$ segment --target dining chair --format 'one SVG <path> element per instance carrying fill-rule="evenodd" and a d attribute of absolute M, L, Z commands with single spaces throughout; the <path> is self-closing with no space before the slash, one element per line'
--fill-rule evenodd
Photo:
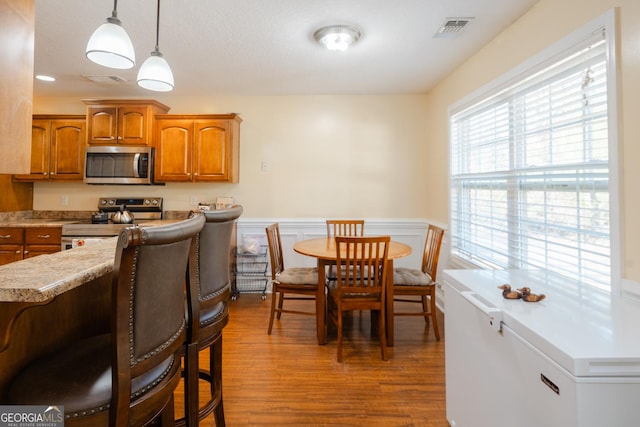
<path fill-rule="evenodd" d="M 326 219 L 327 237 L 329 238 L 339 236 L 364 236 L 364 230 L 365 220 L 355 220 L 333 219 Z M 332 281 L 336 280 L 337 272 L 335 265 L 330 265 L 327 270 L 326 276 L 327 280 Z"/>
<path fill-rule="evenodd" d="M 337 219 L 333 220 L 327 219 L 326 221 L 327 233 L 327 237 L 344 236 L 364 236 L 364 230 L 365 220 L 347 220 Z"/>
<path fill-rule="evenodd" d="M 109 333 L 89 337 L 67 344 L 53 353 L 32 362 L 16 374 L 9 387 L 6 403 L 25 405 L 64 405 L 65 426 L 143 426 L 156 419 L 158 424 L 170 426 L 174 424 L 174 406 L 173 393 L 180 380 L 181 351 L 186 333 L 184 294 L 185 278 L 190 253 L 195 249 L 195 238 L 205 223 L 204 215 L 198 215 L 183 221 L 158 227 L 131 227 L 121 230 L 117 243 L 112 276 L 111 329 Z"/>
<path fill-rule="evenodd" d="M 270 256 L 272 291 L 272 296 L 270 316 L 268 328 L 268 334 L 271 334 L 274 320 L 274 317 L 281 318 L 281 314 L 285 313 L 317 316 L 317 304 L 313 311 L 307 311 L 292 309 L 288 309 L 284 307 L 284 300 L 304 300 L 316 302 L 316 295 L 318 291 L 318 268 L 304 267 L 285 268 L 284 263 L 280 233 L 278 222 L 266 227 L 266 232 Z"/>
<path fill-rule="evenodd" d="M 223 401 L 222 376 L 223 329 L 229 322 L 229 309 L 228 305 L 231 295 L 231 245 L 235 224 L 243 211 L 242 206 L 236 205 L 228 209 L 206 211 L 202 212 L 206 221 L 196 240 L 196 250 L 189 259 L 189 268 L 187 272 L 187 332 L 183 355 L 184 368 L 183 369 L 185 405 L 184 417 L 176 420 L 176 425 L 194 427 L 204 418 L 213 412 L 216 426 L 221 427 L 225 425 Z M 209 348 L 209 363 L 208 370 L 199 368 L 199 353 Z M 199 379 L 208 383 L 207 402 L 200 404 L 200 394 Z"/>
<path fill-rule="evenodd" d="M 342 363 L 343 325 L 343 313 L 348 311 L 361 310 L 372 310 L 372 323 L 374 318 L 373 312 L 377 312 L 378 332 L 381 348 L 382 360 L 387 360 L 385 305 L 389 243 L 391 236 L 351 237 L 336 236 L 336 257 L 338 270 L 344 270 L 344 275 L 338 275 L 336 281 L 328 283 L 330 307 L 330 315 L 337 328 L 337 361 Z"/>
<path fill-rule="evenodd" d="M 440 335 L 437 318 L 436 297 L 435 292 L 437 271 L 440 251 L 445 230 L 439 227 L 430 224 L 428 227 L 422 260 L 421 270 L 404 267 L 394 268 L 393 281 L 394 302 L 400 302 L 421 303 L 422 311 L 399 312 L 394 309 L 394 316 L 423 316 L 427 324 L 432 323 L 436 340 L 440 340 Z"/>

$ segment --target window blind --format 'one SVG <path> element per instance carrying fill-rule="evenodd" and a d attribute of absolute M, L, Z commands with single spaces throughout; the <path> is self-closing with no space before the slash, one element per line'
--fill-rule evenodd
<path fill-rule="evenodd" d="M 450 115 L 450 199 L 452 255 L 481 267 L 518 269 L 541 268 L 557 272 L 602 289 L 609 289 L 611 280 L 610 249 L 609 165 L 607 91 L 607 56 L 604 30 L 590 35 L 551 63 L 520 76 L 516 82 L 484 97 L 478 102 Z"/>

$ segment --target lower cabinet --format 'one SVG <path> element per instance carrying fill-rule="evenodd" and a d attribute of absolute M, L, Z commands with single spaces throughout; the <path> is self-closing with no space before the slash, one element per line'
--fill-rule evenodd
<path fill-rule="evenodd" d="M 44 228 L 25 228 L 25 235 L 24 258 L 28 258 L 44 254 L 54 253 L 61 250 L 61 227 L 48 227 Z"/>
<path fill-rule="evenodd" d="M 2 227 L 0 230 L 0 265 L 2 265 L 39 255 L 57 252 L 61 250 L 61 227 L 40 227 L 32 228 L 10 227 Z"/>
<path fill-rule="evenodd" d="M 24 229 L 22 228 L 2 227 L 4 228 L 0 228 L 0 265 L 4 265 L 10 263 L 23 259 L 24 233 Z"/>

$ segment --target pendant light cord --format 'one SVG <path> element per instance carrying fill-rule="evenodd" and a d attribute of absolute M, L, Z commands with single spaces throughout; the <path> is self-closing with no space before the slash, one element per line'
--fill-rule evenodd
<path fill-rule="evenodd" d="M 117 19 L 117 0 L 114 0 L 114 7 L 112 13 L 112 17 Z"/>
<path fill-rule="evenodd" d="M 157 5 L 157 16 L 156 35 L 156 40 L 155 51 L 159 51 L 159 29 L 160 9 L 160 0 L 158 0 Z"/>

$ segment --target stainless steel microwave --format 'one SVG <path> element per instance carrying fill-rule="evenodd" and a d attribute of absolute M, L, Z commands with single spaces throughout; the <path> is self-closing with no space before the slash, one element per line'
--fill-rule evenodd
<path fill-rule="evenodd" d="M 153 165 L 154 151 L 152 147 L 110 146 L 88 146 L 86 150 L 84 182 L 88 184 L 134 184 L 145 185 L 153 184 Z"/>

